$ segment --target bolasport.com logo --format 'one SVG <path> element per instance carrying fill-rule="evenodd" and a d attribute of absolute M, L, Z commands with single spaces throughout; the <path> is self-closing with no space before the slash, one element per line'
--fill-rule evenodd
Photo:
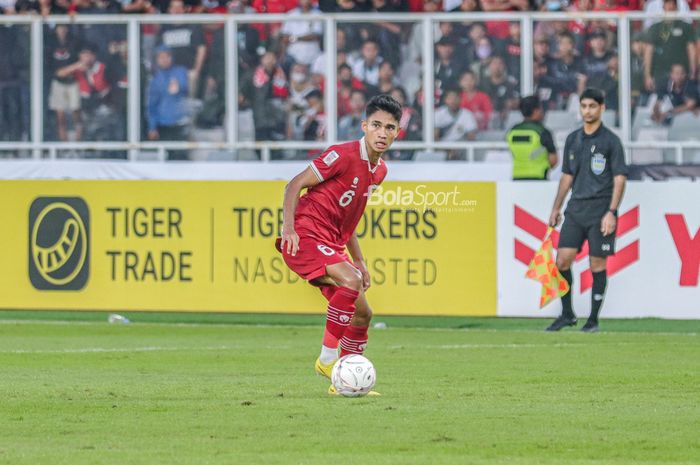
<path fill-rule="evenodd" d="M 39 197 L 32 202 L 29 211 L 29 277 L 33 287 L 40 290 L 78 291 L 86 285 L 89 275 L 89 260 L 90 252 L 89 241 L 90 231 L 89 210 L 85 201 L 78 197 Z"/>
<path fill-rule="evenodd" d="M 430 210 L 437 212 L 454 213 L 473 213 L 478 205 L 478 200 L 464 198 L 456 185 L 450 190 L 434 190 L 424 183 L 410 189 L 399 186 L 394 189 L 385 189 L 381 186 L 372 185 L 368 194 L 367 206 L 376 206 L 397 207 L 406 210 L 411 210 L 423 212 Z"/>

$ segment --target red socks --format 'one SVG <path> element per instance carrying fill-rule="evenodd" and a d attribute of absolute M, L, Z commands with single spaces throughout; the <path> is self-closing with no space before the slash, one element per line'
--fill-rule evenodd
<path fill-rule="evenodd" d="M 331 334 L 337 341 L 342 337 L 349 325 L 355 310 L 355 302 L 359 295 L 359 292 L 345 287 L 337 287 L 329 302 L 327 311 L 326 332 Z M 324 336 L 324 346 L 326 339 Z"/>
<path fill-rule="evenodd" d="M 368 326 L 348 326 L 340 341 L 341 350 L 340 357 L 350 354 L 358 354 L 362 355 L 366 347 L 368 339 Z"/>

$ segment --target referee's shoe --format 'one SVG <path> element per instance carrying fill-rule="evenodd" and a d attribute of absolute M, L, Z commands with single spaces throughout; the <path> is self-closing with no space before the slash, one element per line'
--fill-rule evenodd
<path fill-rule="evenodd" d="M 577 323 L 577 319 L 574 317 L 570 317 L 561 315 L 549 326 L 546 329 L 547 332 L 552 332 L 559 331 L 564 328 L 570 326 L 575 326 Z"/>

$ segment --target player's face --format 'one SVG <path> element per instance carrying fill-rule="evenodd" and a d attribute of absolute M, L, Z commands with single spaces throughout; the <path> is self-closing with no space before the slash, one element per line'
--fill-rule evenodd
<path fill-rule="evenodd" d="M 367 120 L 362 121 L 362 129 L 365 135 L 365 140 L 369 149 L 374 152 L 380 154 L 388 150 L 398 133 L 399 127 L 398 121 L 390 114 L 382 110 L 380 110 L 367 117 Z"/>
<path fill-rule="evenodd" d="M 583 121 L 588 124 L 596 123 L 600 119 L 603 112 L 606 106 L 598 103 L 592 99 L 587 98 L 580 101 L 580 109 Z"/>

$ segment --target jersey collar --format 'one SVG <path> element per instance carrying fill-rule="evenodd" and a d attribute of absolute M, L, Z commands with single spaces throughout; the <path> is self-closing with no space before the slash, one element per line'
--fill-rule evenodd
<path fill-rule="evenodd" d="M 360 146 L 360 155 L 361 159 L 368 162 L 368 166 L 371 172 L 374 172 L 378 166 L 380 166 L 382 162 L 382 160 L 380 157 L 373 170 L 372 167 L 371 169 L 368 153 L 367 151 L 365 137 L 364 136 L 359 140 Z"/>

